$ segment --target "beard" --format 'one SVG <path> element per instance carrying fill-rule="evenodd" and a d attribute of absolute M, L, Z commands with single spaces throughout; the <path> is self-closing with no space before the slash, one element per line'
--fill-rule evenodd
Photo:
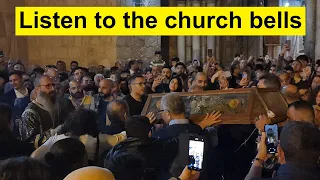
<path fill-rule="evenodd" d="M 78 100 L 83 98 L 84 96 L 85 95 L 81 92 L 75 92 L 77 93 L 72 93 L 71 95 L 73 98 L 78 99 Z"/>
<path fill-rule="evenodd" d="M 111 93 L 107 94 L 99 93 L 99 96 L 103 99 L 105 99 L 111 96 L 113 94 Z"/>

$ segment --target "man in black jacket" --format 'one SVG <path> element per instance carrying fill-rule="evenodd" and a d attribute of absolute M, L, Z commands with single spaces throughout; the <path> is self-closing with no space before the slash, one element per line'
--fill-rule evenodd
<path fill-rule="evenodd" d="M 162 97 L 161 102 L 161 106 L 160 110 L 162 118 L 167 126 L 164 128 L 157 131 L 152 134 L 152 137 L 157 138 L 163 139 L 174 138 L 178 138 L 180 134 L 190 133 L 193 134 L 201 135 L 205 137 L 205 144 L 207 144 L 205 152 L 210 156 L 210 153 L 213 149 L 218 143 L 217 129 L 213 127 L 209 127 L 212 125 L 221 122 L 220 118 L 221 114 L 220 112 L 212 112 L 209 116 L 209 114 L 201 121 L 197 124 L 193 124 L 186 118 L 185 111 L 185 107 L 184 102 L 181 96 L 177 93 L 169 93 Z M 173 170 L 172 172 L 174 176 L 178 176 L 178 175 L 183 169 L 186 165 L 182 157 L 177 157 L 177 160 L 175 160 Z M 205 164 L 209 163 L 211 157 L 207 156 Z M 203 176 L 207 173 L 205 172 L 201 174 Z M 207 166 L 212 166 L 211 164 Z"/>
<path fill-rule="evenodd" d="M 307 122 L 299 121 L 288 121 L 282 130 L 280 137 L 280 144 L 278 147 L 279 162 L 281 165 L 279 168 L 275 177 L 268 179 L 271 180 L 312 180 L 320 180 L 320 174 L 320 132 L 318 128 L 313 124 Z M 265 133 L 262 133 L 261 143 L 260 144 L 258 154 L 254 160 L 250 170 L 247 175 L 245 180 L 260 180 L 262 168 L 264 162 L 267 158 L 267 148 L 265 143 L 266 135 Z"/>
<path fill-rule="evenodd" d="M 144 116 L 133 116 L 126 121 L 125 125 L 128 139 L 125 140 L 116 145 L 115 147 L 110 150 L 105 159 L 105 168 L 111 159 L 112 162 L 112 157 L 124 155 L 127 153 L 131 153 L 136 154 L 142 157 L 146 167 L 145 166 L 146 170 L 144 175 L 145 179 L 163 179 L 164 177 L 168 179 L 170 178 L 169 171 L 172 162 L 176 156 L 178 151 L 178 139 L 171 139 L 161 140 L 158 138 L 150 138 L 150 131 L 152 127 L 150 123 L 148 118 Z"/>

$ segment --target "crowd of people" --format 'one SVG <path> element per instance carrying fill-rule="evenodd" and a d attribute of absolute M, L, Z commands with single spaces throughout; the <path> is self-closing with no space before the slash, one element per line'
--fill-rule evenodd
<path fill-rule="evenodd" d="M 155 60 L 147 64 L 141 60 L 117 61 L 113 67 L 93 66 L 86 68 L 76 61 L 71 62 L 69 72 L 64 61 L 57 61 L 55 65 L 37 66 L 29 73 L 21 60 L 6 60 L 1 56 L 0 80 L 0 180 L 7 180 L 63 180 L 77 180 L 81 179 L 100 180 L 174 180 L 179 179 L 184 180 L 261 179 L 320 180 L 320 60 L 315 61 L 304 55 L 300 55 L 294 60 L 285 54 L 290 50 L 286 44 L 277 58 L 263 57 L 255 58 L 251 56 L 247 58 L 241 54 L 236 55 L 230 67 L 223 67 L 219 61 L 213 57 L 209 57 L 204 61 L 194 60 L 186 63 L 180 62 L 178 56 L 167 62 L 162 60 L 160 51 L 155 53 Z M 280 91 L 288 105 L 287 120 L 279 124 L 279 142 L 276 156 L 270 156 L 267 151 L 264 126 L 273 122 L 267 115 L 260 115 L 255 125 L 228 125 L 220 124 L 220 112 L 209 113 L 202 121 L 193 122 L 188 119 L 184 102 L 178 92 L 200 92 L 212 90 L 225 90 L 254 87 L 259 88 L 272 88 Z M 181 150 L 181 135 L 186 133 L 199 135 L 205 138 L 204 167 L 201 172 L 190 170 L 185 162 L 179 160 L 179 154 L 185 150 Z M 157 119 L 153 111 L 141 116 L 148 95 L 153 93 L 166 93 L 161 99 L 160 110 L 161 119 Z"/>

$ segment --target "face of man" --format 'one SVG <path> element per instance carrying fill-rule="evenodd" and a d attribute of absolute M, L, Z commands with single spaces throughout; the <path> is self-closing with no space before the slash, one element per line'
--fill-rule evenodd
<path fill-rule="evenodd" d="M 153 66 L 152 68 L 152 72 L 151 72 L 154 78 L 155 76 L 155 78 L 158 77 L 161 73 L 161 67 L 159 66 Z"/>
<path fill-rule="evenodd" d="M 66 71 L 66 64 L 63 62 L 58 62 L 56 65 L 58 71 L 62 72 Z"/>
<path fill-rule="evenodd" d="M 309 99 L 309 90 L 307 89 L 299 89 L 299 94 L 301 99 L 305 101 L 308 101 Z"/>
<path fill-rule="evenodd" d="M 180 65 L 176 67 L 176 73 L 179 75 L 183 73 L 184 73 L 185 70 L 183 66 L 181 65 Z"/>
<path fill-rule="evenodd" d="M 71 69 L 72 71 L 78 67 L 78 64 L 76 63 L 71 63 Z"/>
<path fill-rule="evenodd" d="M 195 80 L 194 83 L 194 84 L 199 86 L 204 89 L 207 87 L 208 82 L 206 76 L 201 74 L 202 75 L 197 75 Z"/>
<path fill-rule="evenodd" d="M 86 76 L 82 78 L 82 86 L 87 86 L 93 84 L 93 80 L 89 77 Z"/>
<path fill-rule="evenodd" d="M 73 81 L 72 80 L 69 84 L 69 92 L 72 97 L 76 99 L 81 100 L 84 96 L 83 90 L 79 82 Z"/>
<path fill-rule="evenodd" d="M 131 83 L 130 88 L 131 86 L 131 90 L 132 92 L 142 96 L 144 93 L 145 84 L 143 83 L 145 82 L 144 78 L 139 78 L 141 77 L 137 78 L 132 82 Z"/>
<path fill-rule="evenodd" d="M 170 120 L 170 115 L 169 111 L 167 111 L 163 105 L 163 101 L 161 100 L 160 110 L 160 114 L 165 123 L 165 124 L 169 124 L 169 123 L 171 119 Z"/>
<path fill-rule="evenodd" d="M 241 60 L 240 63 L 240 69 L 246 69 L 247 65 L 247 61 L 245 60 Z"/>
<path fill-rule="evenodd" d="M 40 80 L 40 84 L 38 88 L 37 86 L 37 92 L 42 92 L 50 96 L 52 102 L 54 102 L 56 97 L 56 92 L 55 85 L 53 81 L 50 77 L 44 77 Z"/>
<path fill-rule="evenodd" d="M 104 73 L 104 66 L 100 65 L 97 67 L 98 74 L 99 73 Z"/>
<path fill-rule="evenodd" d="M 134 62 L 131 66 L 131 70 L 136 71 L 137 71 L 139 67 L 137 62 Z"/>
<path fill-rule="evenodd" d="M 171 69 L 165 68 L 162 69 L 162 74 L 161 72 L 162 76 L 163 76 L 167 78 L 168 80 L 171 76 Z"/>
<path fill-rule="evenodd" d="M 294 61 L 292 65 L 292 67 L 295 73 L 296 72 L 301 72 L 302 66 L 301 62 L 297 61 Z"/>
<path fill-rule="evenodd" d="M 13 60 L 9 60 L 8 63 L 8 69 L 11 70 L 12 70 L 14 65 L 14 64 L 17 62 Z"/>
<path fill-rule="evenodd" d="M 99 84 L 99 93 L 104 97 L 108 97 L 110 96 L 112 92 L 113 84 L 111 80 L 101 80 Z"/>
<path fill-rule="evenodd" d="M 18 89 L 22 88 L 23 84 L 23 81 L 21 77 L 15 74 L 14 74 L 10 76 L 9 79 L 10 83 L 13 88 L 17 90 Z"/>
<path fill-rule="evenodd" d="M 279 76 L 280 82 L 282 87 L 288 85 L 290 80 L 289 74 L 282 74 L 280 75 Z"/>
<path fill-rule="evenodd" d="M 77 69 L 74 73 L 74 80 L 79 81 L 84 75 L 84 71 L 81 69 Z"/>
<path fill-rule="evenodd" d="M 318 85 L 319 87 L 320 83 L 320 77 L 315 77 L 312 82 L 311 87 L 312 89 L 316 89 Z"/>
<path fill-rule="evenodd" d="M 262 79 L 260 80 L 259 81 L 257 85 L 257 88 L 266 88 L 264 81 L 266 80 Z"/>
<path fill-rule="evenodd" d="M 271 67 L 269 71 L 269 73 L 275 75 L 276 73 L 276 67 Z"/>
<path fill-rule="evenodd" d="M 25 70 L 24 66 L 20 64 L 15 64 L 17 65 L 14 65 L 13 69 L 16 71 L 18 71 L 25 72 Z"/>

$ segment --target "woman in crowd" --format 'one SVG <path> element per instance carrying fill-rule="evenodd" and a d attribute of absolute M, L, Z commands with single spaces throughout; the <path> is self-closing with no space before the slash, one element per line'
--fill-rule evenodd
<path fill-rule="evenodd" d="M 182 92 L 183 87 L 181 78 L 180 78 L 176 76 L 175 76 L 171 78 L 170 81 L 169 86 L 170 92 Z"/>

